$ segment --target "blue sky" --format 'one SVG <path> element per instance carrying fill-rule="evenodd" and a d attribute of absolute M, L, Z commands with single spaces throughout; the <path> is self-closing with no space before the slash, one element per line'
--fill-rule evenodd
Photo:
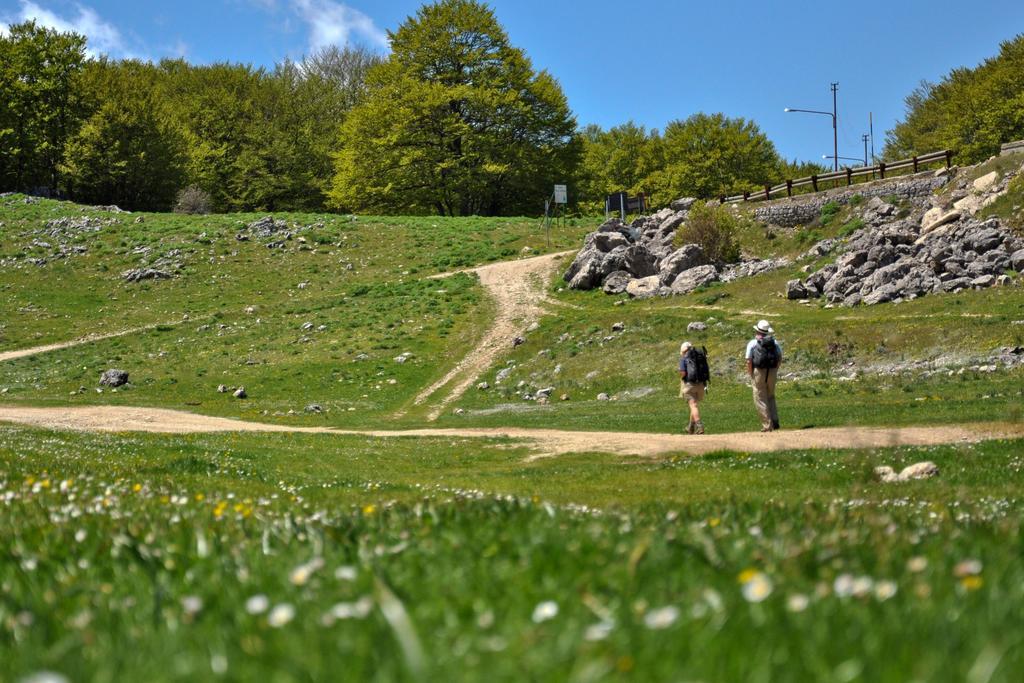
<path fill-rule="evenodd" d="M 903 115 L 903 99 L 922 79 L 937 80 L 956 66 L 972 66 L 997 53 L 999 43 L 1024 31 L 1024 0 L 988 0 L 974 4 L 948 0 L 891 0 L 887 2 L 767 2 L 655 0 L 573 2 L 569 0 L 495 0 L 490 3 L 515 45 L 524 49 L 537 67 L 547 69 L 560 80 L 579 122 L 611 126 L 631 119 L 652 129 L 702 110 L 755 120 L 787 159 L 816 160 L 833 152 L 830 117 L 782 112 L 785 107 L 831 110 L 830 82 L 839 81 L 839 156 L 863 156 L 862 133 L 867 133 L 869 112 L 874 112 L 875 151 L 880 153 L 886 131 Z M 350 41 L 387 51 L 387 34 L 421 5 L 413 0 L 180 0 L 172 3 L 135 0 L 0 0 L 0 21 L 7 23 L 31 17 L 44 24 L 87 34 L 93 54 L 150 59 L 180 55 L 193 62 L 235 61 L 269 66 L 286 57 L 297 58 L 317 45 Z"/>

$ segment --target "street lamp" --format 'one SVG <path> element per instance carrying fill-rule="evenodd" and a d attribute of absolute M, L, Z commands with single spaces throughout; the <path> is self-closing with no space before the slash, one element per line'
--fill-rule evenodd
<path fill-rule="evenodd" d="M 834 170 L 838 172 L 838 165 L 837 128 L 837 97 L 838 83 L 831 83 L 831 89 L 833 96 L 833 112 L 792 108 L 785 108 L 783 112 L 796 112 L 817 114 L 829 116 L 832 118 L 834 145 L 834 152 L 833 156 L 835 159 L 834 166 Z"/>

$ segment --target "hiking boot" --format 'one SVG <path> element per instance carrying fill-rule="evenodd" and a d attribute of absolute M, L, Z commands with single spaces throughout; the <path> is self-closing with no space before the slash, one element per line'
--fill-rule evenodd
<path fill-rule="evenodd" d="M 696 425 L 696 423 L 691 419 L 689 423 L 687 428 L 686 433 L 691 435 L 695 433 Z"/>
<path fill-rule="evenodd" d="M 772 423 L 772 430 L 776 430 L 780 429 L 780 425 L 778 420 L 773 420 Z"/>
<path fill-rule="evenodd" d="M 773 428 L 769 426 L 764 426 L 760 429 L 762 433 L 768 433 L 773 431 Z"/>
<path fill-rule="evenodd" d="M 698 421 L 694 423 L 694 434 L 701 435 L 705 433 L 705 429 L 702 421 Z"/>

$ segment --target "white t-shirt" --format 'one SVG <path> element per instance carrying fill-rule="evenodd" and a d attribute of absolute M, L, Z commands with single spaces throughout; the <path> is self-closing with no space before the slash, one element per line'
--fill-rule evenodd
<path fill-rule="evenodd" d="M 750 360 L 752 356 L 752 352 L 757 343 L 757 337 L 748 342 L 745 353 L 745 359 Z M 779 351 L 780 361 L 781 363 L 783 352 L 782 347 L 780 342 L 776 338 L 775 343 Z"/>

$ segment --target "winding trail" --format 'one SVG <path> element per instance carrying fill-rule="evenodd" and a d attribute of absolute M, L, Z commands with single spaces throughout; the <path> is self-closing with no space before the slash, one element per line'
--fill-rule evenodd
<path fill-rule="evenodd" d="M 496 303 L 496 317 L 480 342 L 444 376 L 420 392 L 414 399 L 413 405 L 423 405 L 441 389 L 454 382 L 450 389 L 430 410 L 427 419 L 433 422 L 449 404 L 461 397 L 480 375 L 489 368 L 501 353 L 511 347 L 513 338 L 524 333 L 529 325 L 538 319 L 543 311 L 542 305 L 547 299 L 545 291 L 549 277 L 555 270 L 560 259 L 570 252 L 561 252 L 527 259 L 495 263 L 461 271 L 476 273 L 481 283 Z M 441 278 L 451 274 L 434 277 Z"/>
<path fill-rule="evenodd" d="M 0 352 L 0 362 L 7 361 L 73 347 L 107 339 L 119 337 L 151 330 L 161 325 L 173 325 L 177 323 L 155 323 L 150 325 L 108 333 L 87 335 L 74 340 L 10 351 Z"/>
<path fill-rule="evenodd" d="M 869 448 L 904 446 L 925 446 L 1024 437 L 1024 424 L 990 423 L 901 427 L 841 427 L 759 433 L 731 433 L 694 436 L 627 432 L 595 432 L 516 428 L 427 428 L 403 430 L 361 430 L 289 426 L 202 415 L 170 409 L 112 406 L 33 407 L 0 404 L 0 421 L 53 429 L 95 432 L 142 432 L 180 434 L 225 432 L 306 433 L 388 438 L 440 437 L 451 438 L 508 438 L 520 440 L 533 451 L 528 460 L 571 453 L 599 452 L 620 455 L 655 456 L 671 453 L 703 454 L 714 451 L 767 452 L 796 449 Z M 497 316 L 479 343 L 443 377 L 414 397 L 414 406 L 430 402 L 429 420 L 433 420 L 452 402 L 459 398 L 529 326 L 541 316 L 545 304 L 559 303 L 546 298 L 546 284 L 565 252 L 527 259 L 491 264 L 464 271 L 475 272 L 497 306 Z M 152 329 L 153 325 L 109 334 L 93 335 L 68 342 L 0 353 L 0 362 Z M 447 387 L 440 399 L 430 400 Z"/>
<path fill-rule="evenodd" d="M 345 435 L 381 438 L 436 437 L 457 438 L 518 438 L 535 451 L 528 460 L 573 453 L 599 452 L 619 455 L 656 456 L 672 453 L 702 454 L 720 450 L 747 452 L 768 452 L 797 449 L 860 448 L 940 445 L 954 443 L 970 443 L 991 439 L 1024 437 L 1024 425 L 995 423 L 906 427 L 838 427 L 774 432 L 766 434 L 752 432 L 694 435 L 617 432 L 588 432 L 545 429 L 506 428 L 433 428 L 402 430 L 353 430 L 316 427 L 295 427 L 208 416 L 167 409 L 107 406 L 59 407 L 55 408 L 0 405 L 0 421 L 53 429 L 95 432 L 140 432 L 182 434 L 226 432 L 281 432 Z"/>

